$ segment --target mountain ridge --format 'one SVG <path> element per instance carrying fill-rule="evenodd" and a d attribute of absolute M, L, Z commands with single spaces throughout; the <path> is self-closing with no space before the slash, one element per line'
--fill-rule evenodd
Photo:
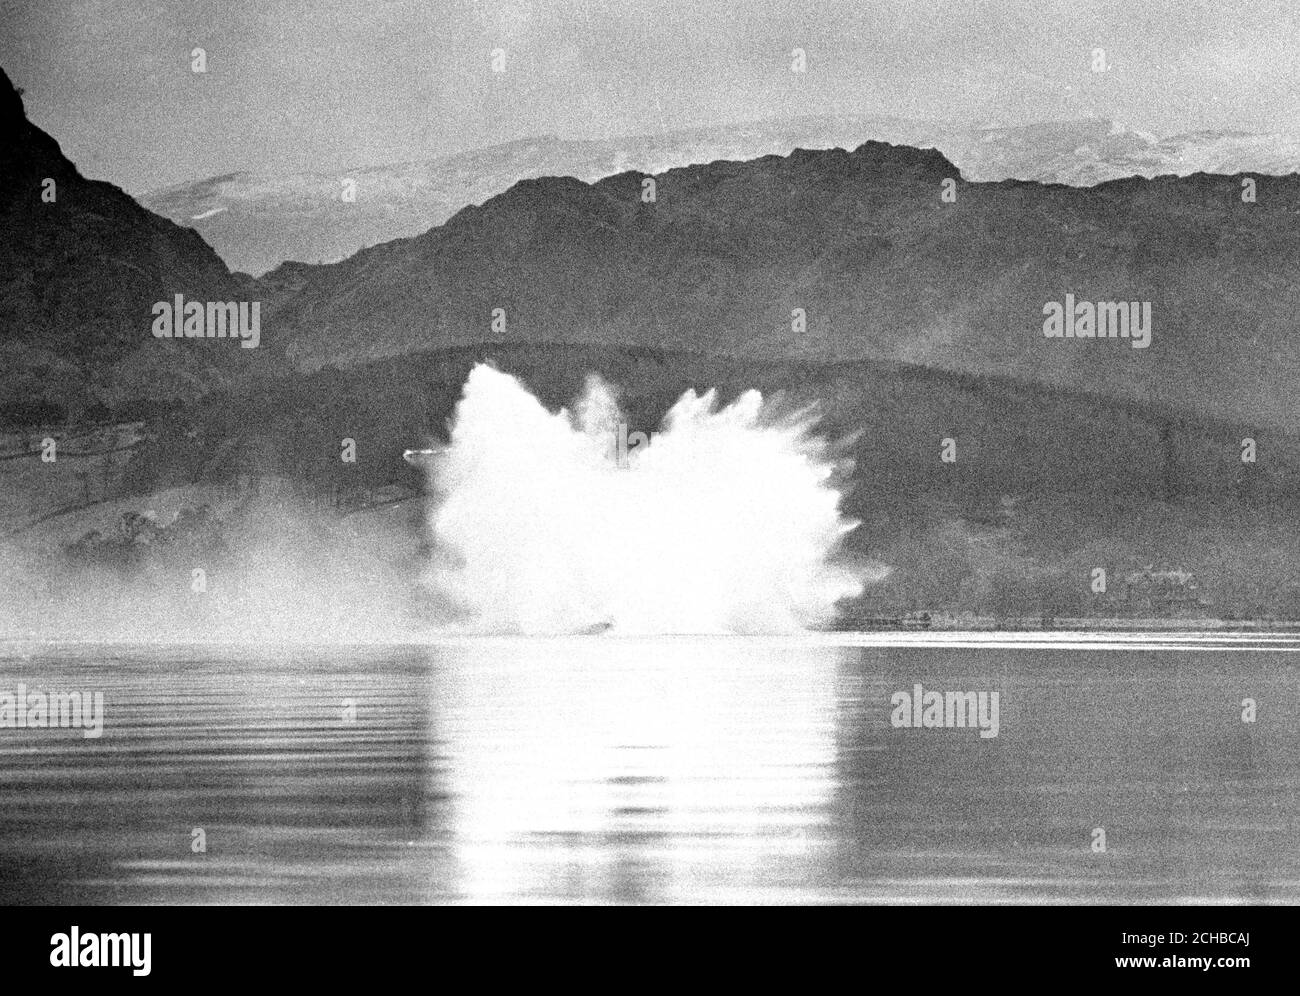
<path fill-rule="evenodd" d="M 641 202 L 643 174 L 632 171 L 589 183 L 570 178 L 532 178 L 420 235 L 366 249 L 345 261 L 321 267 L 286 264 L 263 280 L 290 358 L 307 369 L 474 342 L 490 334 L 494 309 L 504 309 L 506 340 L 661 346 L 833 361 L 878 358 L 1061 385 L 1102 384 L 1122 397 L 1160 402 L 1192 398 L 1220 416 L 1279 424 L 1293 416 L 1287 396 L 1300 378 L 1300 355 L 1288 336 L 1299 301 L 1300 177 L 1256 178 L 1257 203 L 1242 201 L 1242 177 L 1214 175 L 1121 179 L 1086 188 L 1012 180 L 983 183 L 966 180 L 941 152 L 869 142 L 853 150 L 797 150 L 787 156 L 677 168 L 655 176 L 656 201 Z M 1060 340 L 1043 337 L 1044 307 L 1068 294 L 1080 301 L 1149 301 L 1157 318 L 1150 349 L 1132 350 L 1128 342 Z M 792 311 L 805 310 L 808 331 L 792 333 Z"/>
<path fill-rule="evenodd" d="M 482 203 L 524 178 L 568 174 L 588 182 L 629 170 L 657 174 L 674 167 L 788 154 L 793 148 L 854 148 L 868 140 L 940 149 L 971 180 L 1023 179 L 1088 186 L 1129 175 L 1183 175 L 1199 171 L 1277 175 L 1300 171 L 1300 137 L 1201 130 L 1159 138 L 1103 118 L 997 127 L 882 116 L 821 115 L 766 120 L 605 139 L 571 139 L 537 136 L 431 159 L 352 167 L 339 173 L 229 173 L 139 194 L 140 203 L 180 223 L 198 228 L 235 269 L 263 275 L 284 261 L 336 262 L 367 246 L 416 235 L 447 220 L 463 206 Z M 340 184 L 348 177 L 357 183 L 356 202 L 343 203 Z"/>
<path fill-rule="evenodd" d="M 232 356 L 229 342 L 160 340 L 151 336 L 152 304 L 180 294 L 195 300 L 243 300 L 254 285 L 232 273 L 199 233 L 150 212 L 113 184 L 86 179 L 63 153 L 57 141 L 29 121 L 19 92 L 0 68 L 0 130 L 12 137 L 0 150 L 0 356 L 0 402 L 9 418 L 102 417 L 110 409 L 143 401 L 164 403 L 202 393 L 248 366 L 251 358 Z"/>

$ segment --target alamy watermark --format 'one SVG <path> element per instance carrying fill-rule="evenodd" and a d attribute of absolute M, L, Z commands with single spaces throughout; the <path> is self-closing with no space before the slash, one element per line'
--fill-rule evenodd
<path fill-rule="evenodd" d="M 79 926 L 72 925 L 68 933 L 57 932 L 51 936 L 50 964 L 54 967 L 127 967 L 132 969 L 132 974 L 138 977 L 149 976 L 151 969 L 151 933 L 81 933 Z"/>
<path fill-rule="evenodd" d="M 84 739 L 98 739 L 103 733 L 104 697 L 102 692 L 28 690 L 27 685 L 19 682 L 16 692 L 0 691 L 0 729 L 82 729 Z"/>
<path fill-rule="evenodd" d="M 1144 349 L 1150 346 L 1152 334 L 1152 302 L 1076 301 L 1073 293 L 1066 293 L 1064 302 L 1050 301 L 1043 306 L 1043 333 L 1046 338 L 1111 339 L 1128 339 L 1132 348 Z"/>
<path fill-rule="evenodd" d="M 153 316 L 152 333 L 155 338 L 239 338 L 241 348 L 256 348 L 260 341 L 260 302 L 235 301 L 215 302 L 185 301 L 183 295 L 178 293 L 172 302 L 162 301 L 155 303 L 152 308 Z"/>
<path fill-rule="evenodd" d="M 910 693 L 904 690 L 893 693 L 890 700 L 893 707 L 890 718 L 891 726 L 896 729 L 919 728 L 978 728 L 980 739 L 997 738 L 1000 729 L 999 716 L 1000 693 L 996 691 L 927 691 L 917 682 Z"/>
<path fill-rule="evenodd" d="M 657 432 L 646 433 L 641 431 L 630 431 L 626 422 L 619 422 L 615 430 L 611 432 L 605 456 L 620 469 L 630 469 L 633 454 L 651 445 L 661 434 Z"/>

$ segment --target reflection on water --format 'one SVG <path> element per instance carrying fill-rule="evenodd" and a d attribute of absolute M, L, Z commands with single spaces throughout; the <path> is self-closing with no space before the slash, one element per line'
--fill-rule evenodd
<path fill-rule="evenodd" d="M 100 740 L 66 729 L 0 729 L 0 900 L 11 902 L 935 902 L 1296 902 L 1300 897 L 1300 858 L 1293 840 L 1300 808 L 1300 726 L 1292 642 L 1254 639 L 1239 644 L 1142 636 L 1122 645 L 989 639 L 911 646 L 904 640 L 497 640 L 414 648 L 235 650 L 100 647 L 0 648 L 0 688 L 103 691 L 106 723 Z M 889 696 L 919 683 L 932 690 L 999 692 L 1002 714 L 996 739 L 962 728 L 894 729 Z M 1243 699 L 1258 703 L 1255 723 L 1242 723 Z M 1096 830 L 1105 832 L 1106 851 L 1093 850 Z"/>
<path fill-rule="evenodd" d="M 817 878 L 809 868 L 809 836 L 821 834 L 835 789 L 835 654 L 785 652 L 765 660 L 737 642 L 623 642 L 612 655 L 609 644 L 590 640 L 524 645 L 505 654 L 472 655 L 435 675 L 432 693 L 446 714 L 447 781 L 453 801 L 449 822 L 466 894 L 484 899 L 569 897 L 601 900 L 682 901 L 705 898 L 776 898 Z"/>

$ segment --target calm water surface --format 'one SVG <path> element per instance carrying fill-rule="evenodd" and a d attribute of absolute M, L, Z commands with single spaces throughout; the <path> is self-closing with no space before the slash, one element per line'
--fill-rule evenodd
<path fill-rule="evenodd" d="M 67 729 L 0 729 L 0 900 L 12 903 L 881 902 L 1300 902 L 1300 701 L 1294 640 L 1263 637 L 1006 638 L 897 635 L 781 641 L 728 639 L 467 641 L 425 647 L 228 649 L 103 646 L 0 647 L 0 690 L 101 691 L 105 699 L 104 735 L 97 740 Z M 1000 730 L 994 739 L 970 729 L 894 729 L 889 697 L 918 683 L 927 689 L 999 692 Z M 1257 702 L 1256 722 L 1242 722 L 1242 700 Z M 1105 829 L 1105 852 L 1094 850 L 1095 829 Z"/>

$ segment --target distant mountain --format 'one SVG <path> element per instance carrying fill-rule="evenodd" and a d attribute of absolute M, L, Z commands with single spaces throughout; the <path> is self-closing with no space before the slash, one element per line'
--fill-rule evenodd
<path fill-rule="evenodd" d="M 569 176 L 589 182 L 625 171 L 656 173 L 687 165 L 788 154 L 795 149 L 855 148 L 867 140 L 938 149 L 971 180 L 1019 179 L 1084 186 L 1129 176 L 1186 175 L 1196 172 L 1283 174 L 1300 171 L 1300 136 L 1197 132 L 1161 139 L 1099 119 L 1004 128 L 991 128 L 884 117 L 816 116 L 594 141 L 573 141 L 544 136 L 422 162 L 358 168 L 342 174 L 226 174 L 144 194 L 139 201 L 149 209 L 201 232 L 232 268 L 258 275 L 286 260 L 335 263 L 364 247 L 420 234 L 469 205 L 480 204 L 521 180 L 546 176 Z M 356 182 L 356 201 L 344 201 L 344 180 Z"/>
<path fill-rule="evenodd" d="M 58 421 L 65 415 L 100 414 L 133 403 L 197 397 L 254 361 L 233 343 L 201 340 L 163 341 L 151 336 L 152 306 L 179 293 L 192 300 L 236 300 L 252 289 L 247 279 L 236 278 L 199 234 L 148 212 L 118 187 L 85 179 L 62 153 L 56 141 L 27 120 L 20 93 L 0 69 L 0 132 L 7 136 L 0 148 L 0 420 Z"/>
<path fill-rule="evenodd" d="M 1084 187 L 1128 177 L 1187 176 L 1200 172 L 1232 175 L 1244 173 L 1277 176 L 1300 172 L 1300 134 L 1255 134 L 1233 131 L 1194 131 L 1161 138 L 1104 119 L 967 132 L 965 144 L 960 138 L 935 142 L 973 180 L 1022 179 Z"/>
<path fill-rule="evenodd" d="M 262 282 L 292 361 L 308 368 L 487 341 L 651 346 L 726 355 L 828 362 L 875 359 L 1103 392 L 1116 397 L 1182 406 L 1193 412 L 1279 425 L 1293 422 L 1300 363 L 1295 317 L 1300 308 L 1300 177 L 1258 178 L 1255 203 L 1243 202 L 1240 178 L 1203 175 L 1117 181 L 1086 189 L 1014 181 L 970 183 L 938 152 L 867 142 L 852 153 L 836 150 L 676 169 L 657 175 L 655 203 L 643 203 L 643 175 L 628 172 L 590 184 L 567 178 L 528 180 L 418 237 L 377 246 L 333 266 L 284 265 Z M 1044 307 L 1069 295 L 1081 302 L 1148 302 L 1153 326 L 1150 347 L 1136 350 L 1131 341 L 1045 338 Z M 806 331 L 791 325 L 795 308 L 807 313 Z M 954 183 L 955 203 L 941 199 L 946 180 Z"/>

